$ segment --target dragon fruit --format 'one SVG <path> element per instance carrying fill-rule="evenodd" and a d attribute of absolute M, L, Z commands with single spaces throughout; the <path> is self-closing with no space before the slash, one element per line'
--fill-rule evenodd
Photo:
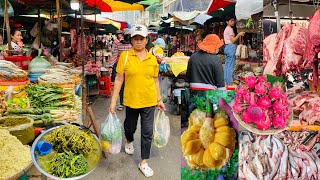
<path fill-rule="evenodd" d="M 281 101 L 275 101 L 272 106 L 273 109 L 276 114 L 281 114 L 286 108 L 285 104 Z"/>
<path fill-rule="evenodd" d="M 236 102 L 233 106 L 233 108 L 232 108 L 235 113 L 241 113 L 244 109 L 245 107 L 241 104 Z"/>
<path fill-rule="evenodd" d="M 280 88 L 278 87 L 274 87 L 276 88 L 272 88 L 269 92 L 269 95 L 271 99 L 276 100 L 280 100 L 278 99 L 282 98 L 282 93 Z"/>
<path fill-rule="evenodd" d="M 256 123 L 260 121 L 265 121 L 266 117 L 265 113 L 263 111 L 259 106 L 255 105 L 250 105 L 248 109 L 249 116 L 252 122 Z"/>
<path fill-rule="evenodd" d="M 267 80 L 268 79 L 264 76 L 259 76 L 258 78 L 258 82 L 261 83 L 265 83 Z"/>
<path fill-rule="evenodd" d="M 246 104 L 250 104 L 251 100 L 251 94 L 249 92 L 243 96 L 244 101 Z"/>
<path fill-rule="evenodd" d="M 257 95 L 262 96 L 266 94 L 267 90 L 267 88 L 264 83 L 259 83 L 257 84 L 256 85 L 254 91 Z"/>
<path fill-rule="evenodd" d="M 265 85 L 269 91 L 270 87 L 271 89 L 271 83 L 270 82 L 266 82 Z"/>
<path fill-rule="evenodd" d="M 254 89 L 256 84 L 257 84 L 257 80 L 255 76 L 249 76 L 245 79 L 245 83 L 250 89 Z"/>
<path fill-rule="evenodd" d="M 290 117 L 291 114 L 288 107 L 284 110 L 284 116 L 286 119 Z"/>
<path fill-rule="evenodd" d="M 283 116 L 279 115 L 278 115 L 274 117 L 273 116 L 272 122 L 274 127 L 278 129 L 281 129 L 285 127 L 286 125 L 286 120 Z"/>
<path fill-rule="evenodd" d="M 242 86 L 238 88 L 237 87 L 236 93 L 235 91 L 236 96 L 241 98 L 242 97 L 249 92 L 249 91 L 246 87 Z"/>
<path fill-rule="evenodd" d="M 241 98 L 237 96 L 236 96 L 234 100 L 236 104 L 237 103 L 241 103 L 242 102 L 242 98 Z"/>
<path fill-rule="evenodd" d="M 264 110 L 266 110 L 271 107 L 271 101 L 268 96 L 264 96 L 264 97 L 259 98 L 257 102 L 257 105 Z"/>
<path fill-rule="evenodd" d="M 241 118 L 244 122 L 248 124 L 252 122 L 250 118 L 249 114 L 250 113 L 246 110 L 242 113 Z"/>
<path fill-rule="evenodd" d="M 270 128 L 272 124 L 271 120 L 267 117 L 264 121 L 260 121 L 256 123 L 256 125 L 257 129 L 264 130 L 266 130 L 270 129 Z"/>

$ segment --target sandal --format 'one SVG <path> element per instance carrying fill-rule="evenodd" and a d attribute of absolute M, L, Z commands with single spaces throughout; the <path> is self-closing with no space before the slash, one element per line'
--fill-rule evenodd
<path fill-rule="evenodd" d="M 117 109 L 118 111 L 122 111 L 123 110 L 123 106 L 119 106 Z"/>
<path fill-rule="evenodd" d="M 153 171 L 148 165 L 147 163 L 146 163 L 142 165 L 139 163 L 138 166 L 140 170 L 144 175 L 144 176 L 149 177 L 153 176 L 154 172 Z"/>
<path fill-rule="evenodd" d="M 125 145 L 125 152 L 130 155 L 132 155 L 134 152 L 133 142 L 129 143 L 126 142 Z"/>

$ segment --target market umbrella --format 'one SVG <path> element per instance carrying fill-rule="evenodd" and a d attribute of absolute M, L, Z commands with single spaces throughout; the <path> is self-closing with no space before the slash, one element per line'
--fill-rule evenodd
<path fill-rule="evenodd" d="M 99 29 L 98 35 L 99 34 L 109 34 L 110 33 L 115 34 L 117 30 L 120 30 L 118 29 L 114 26 L 110 24 L 106 24 L 108 25 L 103 25 L 103 29 Z"/>
<path fill-rule="evenodd" d="M 132 4 L 120 1 L 111 0 L 85 0 L 85 4 L 89 5 L 90 6 L 94 6 L 96 1 L 96 7 L 97 7 L 103 12 L 107 12 L 124 11 L 138 10 L 143 11 L 145 7 L 139 4 Z"/>
<path fill-rule="evenodd" d="M 0 17 L 4 17 L 5 8 L 3 7 L 5 7 L 4 4 L 5 1 L 4 0 L 0 0 Z M 9 17 L 13 17 L 14 15 L 14 11 L 12 6 L 10 2 L 8 1 L 7 0 L 8 6 L 7 4 L 8 9 L 7 7 L 8 11 L 8 13 Z"/>
<path fill-rule="evenodd" d="M 103 12 L 112 12 L 112 10 L 110 6 L 106 3 L 105 3 L 101 0 L 86 0 L 83 2 L 89 6 L 93 7 L 95 6 L 101 10 Z"/>
<path fill-rule="evenodd" d="M 156 4 L 160 2 L 159 0 L 146 0 L 138 2 L 138 4 L 146 5 L 150 6 L 151 5 Z"/>
<path fill-rule="evenodd" d="M 221 9 L 219 8 L 223 8 L 234 3 L 233 1 L 229 0 L 212 0 L 210 5 L 209 5 L 207 13 L 211 15 L 212 12 Z"/>
<path fill-rule="evenodd" d="M 226 6 L 222 9 L 216 10 L 217 11 L 213 11 L 209 14 L 213 17 L 209 20 L 207 21 L 212 22 L 217 22 L 224 21 L 225 19 L 225 17 L 230 16 L 235 16 L 235 4 L 231 4 L 231 5 Z"/>

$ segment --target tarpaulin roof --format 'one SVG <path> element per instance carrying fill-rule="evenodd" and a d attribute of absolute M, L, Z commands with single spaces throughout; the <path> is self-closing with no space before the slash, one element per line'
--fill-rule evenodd
<path fill-rule="evenodd" d="M 144 10 L 144 6 L 136 3 L 132 4 L 124 2 L 112 0 L 85 0 L 85 4 L 89 5 L 90 6 L 95 6 L 101 10 L 103 12 L 108 12 L 123 11 L 127 11 L 138 10 L 142 11 Z"/>
<path fill-rule="evenodd" d="M 182 11 L 186 12 L 195 11 L 206 11 L 210 3 L 210 1 L 208 0 L 176 0 L 171 6 L 170 4 L 169 12 Z"/>
<path fill-rule="evenodd" d="M 211 2 L 208 7 L 207 13 L 210 14 L 214 11 L 219 10 L 221 8 L 223 8 L 234 3 L 234 1 L 232 0 L 211 0 Z"/>

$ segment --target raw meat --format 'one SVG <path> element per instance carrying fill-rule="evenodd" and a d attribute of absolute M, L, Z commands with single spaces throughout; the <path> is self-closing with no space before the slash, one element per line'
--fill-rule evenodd
<path fill-rule="evenodd" d="M 71 51 L 75 52 L 77 47 L 77 34 L 75 29 L 70 29 L 70 33 L 71 45 Z"/>
<path fill-rule="evenodd" d="M 292 25 L 292 30 L 290 35 L 286 41 L 283 48 L 282 61 L 282 74 L 284 74 L 287 72 L 296 70 L 300 71 L 303 67 L 302 68 L 303 61 L 303 57 L 302 57 L 305 50 L 306 40 L 306 34 L 307 30 L 304 26 L 300 25 Z"/>
<path fill-rule="evenodd" d="M 304 63 L 305 67 L 308 68 L 312 67 L 313 71 L 313 83 L 315 91 L 317 90 L 318 84 L 318 62 L 316 58 L 316 55 L 319 51 L 320 53 L 320 10 L 318 10 L 310 21 L 307 32 L 307 38 L 306 47 L 304 55 L 305 62 Z"/>
<path fill-rule="evenodd" d="M 273 65 L 273 58 L 274 50 L 276 43 L 275 43 L 277 38 L 277 34 L 275 33 L 270 35 L 262 42 L 264 42 L 263 45 L 264 46 L 263 51 L 264 56 L 263 57 L 263 62 L 266 63 L 265 69 L 264 70 L 264 74 L 273 74 L 274 70 Z"/>

